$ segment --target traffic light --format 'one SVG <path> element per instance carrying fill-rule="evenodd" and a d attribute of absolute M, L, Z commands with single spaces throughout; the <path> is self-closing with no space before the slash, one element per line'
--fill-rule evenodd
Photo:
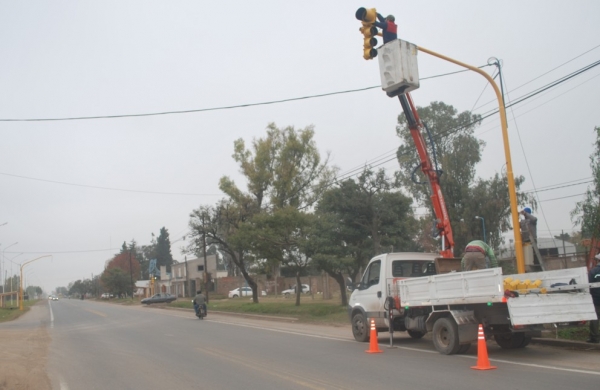
<path fill-rule="evenodd" d="M 364 59 L 369 60 L 375 58 L 377 55 L 377 50 L 374 48 L 377 44 L 377 40 L 375 37 L 378 32 L 377 28 L 374 24 L 377 14 L 375 8 L 367 9 L 361 7 L 356 12 L 355 17 L 362 22 L 362 27 L 358 29 L 364 35 L 363 56 Z"/>

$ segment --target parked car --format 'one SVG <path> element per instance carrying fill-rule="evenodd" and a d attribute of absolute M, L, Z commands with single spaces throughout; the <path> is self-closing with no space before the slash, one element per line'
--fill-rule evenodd
<path fill-rule="evenodd" d="M 55 295 L 51 295 L 47 298 L 50 300 L 58 300 L 58 297 Z"/>
<path fill-rule="evenodd" d="M 289 296 L 293 294 L 296 294 L 296 285 L 295 285 L 290 289 L 289 289 L 282 291 L 282 294 L 285 296 Z M 310 292 L 310 287 L 306 284 L 302 284 L 302 293 L 307 294 Z"/>
<path fill-rule="evenodd" d="M 109 299 L 113 297 L 113 295 L 108 293 L 104 293 L 101 295 L 101 299 Z"/>
<path fill-rule="evenodd" d="M 142 305 L 143 304 L 164 303 L 169 303 L 177 299 L 174 295 L 163 293 L 161 294 L 155 294 L 154 296 L 147 298 L 141 300 Z"/>
<path fill-rule="evenodd" d="M 252 289 L 249 287 L 242 287 L 241 290 L 241 294 L 240 292 L 240 288 L 237 288 L 233 290 L 229 291 L 228 296 L 230 298 L 237 298 L 241 296 L 252 296 Z M 264 291 L 260 291 L 260 295 L 262 296 L 266 296 L 267 295 L 266 291 L 262 290 Z"/>

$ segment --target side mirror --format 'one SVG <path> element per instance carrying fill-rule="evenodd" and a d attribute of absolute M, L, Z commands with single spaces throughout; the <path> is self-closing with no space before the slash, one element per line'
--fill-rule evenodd
<path fill-rule="evenodd" d="M 347 277 L 347 287 L 350 291 L 354 291 L 360 284 L 359 282 L 356 286 L 350 277 Z"/>

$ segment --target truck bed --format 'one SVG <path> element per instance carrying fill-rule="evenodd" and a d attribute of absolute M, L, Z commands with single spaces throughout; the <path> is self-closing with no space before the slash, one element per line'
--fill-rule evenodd
<path fill-rule="evenodd" d="M 597 318 L 587 283 L 587 272 L 585 267 L 571 269 L 550 271 L 502 276 L 502 268 L 495 268 L 464 272 L 458 272 L 407 279 L 395 280 L 393 290 L 402 307 L 435 306 L 447 305 L 449 306 L 471 304 L 507 303 L 512 325 L 522 325 L 593 320 Z M 568 283 L 572 280 L 578 285 L 582 285 L 581 289 L 570 291 L 544 294 L 532 293 L 512 298 L 505 299 L 503 281 L 505 277 L 522 280 L 542 280 L 542 287 L 550 289 L 554 283 Z"/>

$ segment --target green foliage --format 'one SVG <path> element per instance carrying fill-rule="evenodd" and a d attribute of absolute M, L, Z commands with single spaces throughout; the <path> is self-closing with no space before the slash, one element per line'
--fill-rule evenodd
<path fill-rule="evenodd" d="M 596 132 L 595 150 L 590 156 L 590 166 L 592 171 L 593 183 L 586 191 L 584 199 L 576 204 L 575 208 L 571 212 L 571 217 L 574 222 L 581 227 L 582 236 L 586 238 L 600 238 L 600 147 L 600 127 L 595 127 L 594 131 Z"/>
<path fill-rule="evenodd" d="M 480 162 L 482 150 L 486 143 L 474 137 L 474 130 L 480 123 L 480 117 L 467 111 L 460 113 L 453 107 L 442 102 L 433 102 L 427 107 L 418 109 L 421 120 L 428 125 L 435 148 L 435 154 L 427 134 L 422 134 L 427 142 L 427 149 L 435 168 L 443 172 L 440 181 L 455 239 L 455 255 L 459 255 L 470 240 L 483 238 L 483 228 L 481 220 L 475 220 L 475 216 L 484 217 L 487 240 L 496 249 L 502 241 L 501 233 L 511 229 L 511 214 L 507 179 L 505 175 L 496 174 L 490 179 L 475 179 L 476 164 Z M 404 115 L 398 117 L 397 133 L 403 142 L 397 153 L 400 169 L 395 179 L 421 204 L 427 206 L 432 210 L 430 198 L 430 187 L 419 169 L 420 161 Z M 521 193 L 517 195 L 519 204 L 528 205 L 535 209 L 537 205 L 533 196 Z M 525 179 L 521 176 L 514 179 L 517 191 Z M 414 168 L 417 181 L 426 185 L 415 183 L 413 179 Z"/>
<path fill-rule="evenodd" d="M 131 283 L 130 274 L 117 267 L 107 268 L 101 277 L 102 284 L 103 284 L 107 291 L 116 295 L 125 294 L 131 294 L 131 292 L 133 287 Z"/>
<path fill-rule="evenodd" d="M 387 250 L 408 251 L 418 249 L 414 239 L 416 235 L 417 227 L 411 208 L 412 200 L 393 188 L 393 182 L 382 169 L 376 172 L 366 169 L 356 180 L 348 179 L 342 182 L 336 187 L 325 192 L 317 207 L 316 231 L 312 238 L 314 249 L 314 259 L 318 268 L 326 272 L 340 284 L 342 305 L 346 305 L 345 282 L 343 275 L 348 274 L 354 280 L 368 262 L 370 258 Z"/>
<path fill-rule="evenodd" d="M 173 263 L 173 258 L 171 252 L 171 247 L 169 235 L 168 231 L 165 227 L 161 227 L 159 235 L 156 245 L 156 251 L 157 267 L 166 266 L 166 271 L 171 273 L 171 267 Z"/>

